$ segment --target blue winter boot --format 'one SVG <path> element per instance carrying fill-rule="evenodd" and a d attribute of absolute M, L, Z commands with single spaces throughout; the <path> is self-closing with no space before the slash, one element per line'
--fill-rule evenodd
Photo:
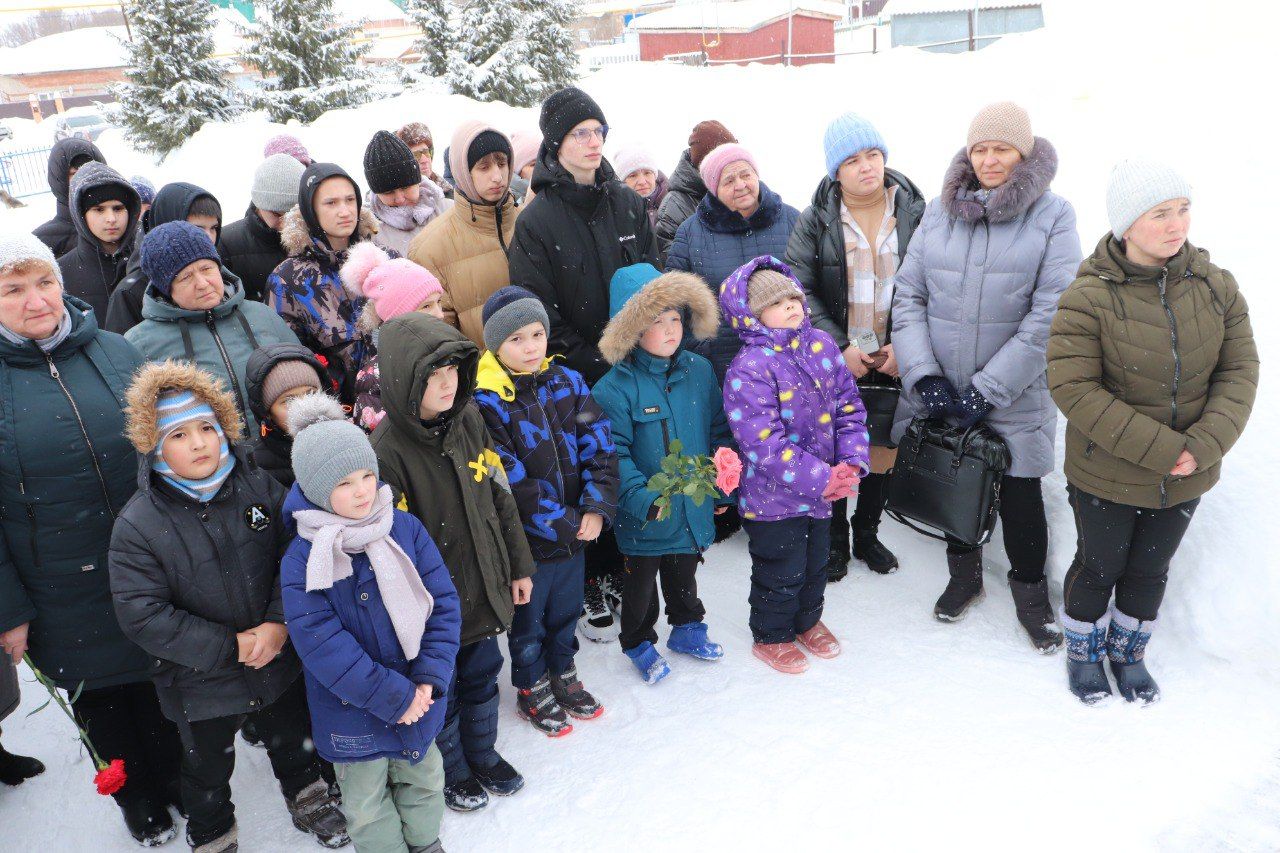
<path fill-rule="evenodd" d="M 509 796 L 520 790 L 524 784 L 523 776 L 501 757 L 495 747 L 497 735 L 499 696 L 496 692 L 490 700 L 476 704 L 461 704 L 459 716 L 459 727 L 463 751 L 472 773 L 479 785 L 490 794 Z"/>
<path fill-rule="evenodd" d="M 1155 620 L 1144 622 L 1123 613 L 1113 606 L 1111 610 L 1111 622 L 1106 641 L 1107 655 L 1112 674 L 1115 678 L 1118 691 L 1125 700 L 1131 702 L 1138 701 L 1146 706 L 1159 700 L 1160 694 L 1158 686 L 1144 664 L 1145 649 L 1156 624 Z"/>
<path fill-rule="evenodd" d="M 720 660 L 723 656 L 723 649 L 720 644 L 709 641 L 706 624 L 700 621 L 672 627 L 666 646 L 673 651 L 691 656 L 702 660 L 713 661 Z"/>
<path fill-rule="evenodd" d="M 631 660 L 647 684 L 656 684 L 670 673 L 669 665 L 650 642 L 644 641 L 639 645 L 624 652 Z"/>
<path fill-rule="evenodd" d="M 1067 649 L 1067 666 L 1070 691 L 1085 704 L 1092 705 L 1111 695 L 1112 691 L 1102 664 L 1102 660 L 1106 647 L 1106 632 L 1109 619 L 1105 616 L 1096 623 L 1086 623 L 1069 617 L 1064 609 L 1061 615 Z"/>
<path fill-rule="evenodd" d="M 488 804 L 488 797 L 485 791 L 474 777 L 467 763 L 462 746 L 459 723 L 459 719 L 455 717 L 452 721 L 447 721 L 435 741 L 441 753 L 445 771 L 445 782 L 444 797 L 445 805 L 453 811 L 468 812 L 479 810 Z"/>

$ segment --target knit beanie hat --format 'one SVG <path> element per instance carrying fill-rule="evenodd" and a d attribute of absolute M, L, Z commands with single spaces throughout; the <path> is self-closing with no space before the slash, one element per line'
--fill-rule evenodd
<path fill-rule="evenodd" d="M 1024 158 L 1029 156 L 1034 146 L 1034 138 L 1028 113 L 1024 108 L 1010 101 L 992 103 L 979 111 L 972 121 L 968 131 L 966 150 L 970 152 L 976 144 L 986 141 L 998 141 L 1007 143 L 1019 151 Z"/>
<path fill-rule="evenodd" d="M 288 406 L 288 430 L 293 437 L 291 456 L 292 466 L 298 486 L 308 500 L 329 512 L 333 511 L 329 498 L 338 483 L 354 472 L 367 469 L 379 474 L 378 460 L 366 434 L 361 428 L 346 420 L 342 407 L 334 398 L 317 393 L 293 399 Z"/>
<path fill-rule="evenodd" d="M 118 201 L 127 208 L 131 206 L 135 192 L 131 184 L 114 181 L 107 181 L 88 188 L 79 194 L 79 213 L 83 214 L 96 206 L 112 201 Z M 82 172 L 77 172 L 78 177 Z"/>
<path fill-rule="evenodd" d="M 862 151 L 874 148 L 880 150 L 886 162 L 888 157 L 887 146 L 878 130 L 866 119 L 852 112 L 848 112 L 834 119 L 826 129 L 823 142 L 827 172 L 830 179 L 835 180 L 840 166 L 845 160 Z"/>
<path fill-rule="evenodd" d="M 380 321 L 384 322 L 394 317 L 417 309 L 427 297 L 442 292 L 442 286 L 435 276 L 418 264 L 405 258 L 391 259 L 385 251 L 370 241 L 364 241 L 353 246 L 339 273 L 349 295 L 354 299 L 366 298 L 371 300 Z"/>
<path fill-rule="evenodd" d="M 289 210 L 298 203 L 298 188 L 305 166 L 295 158 L 282 152 L 268 157 L 256 168 L 251 193 L 251 200 L 256 209 L 280 213 Z"/>
<path fill-rule="evenodd" d="M 619 179 L 623 180 L 638 171 L 647 169 L 657 173 L 659 169 L 656 159 L 648 149 L 638 145 L 632 145 L 619 148 L 610 160 Z"/>
<path fill-rule="evenodd" d="M 164 390 L 156 399 L 158 439 L 151 461 L 152 469 L 173 486 L 193 499 L 206 503 L 215 497 L 234 468 L 235 460 L 231 454 L 228 440 L 212 407 L 188 388 Z M 193 422 L 207 423 L 214 428 L 220 443 L 218 467 L 209 475 L 197 481 L 177 473 L 163 457 L 163 445 L 167 437 L 183 426 Z"/>
<path fill-rule="evenodd" d="M 695 168 L 699 168 L 707 154 L 717 147 L 727 143 L 737 143 L 737 139 L 723 124 L 715 120 L 708 120 L 699 123 L 694 127 L 689 137 L 688 142 L 691 163 Z"/>
<path fill-rule="evenodd" d="M 716 189 L 719 185 L 724 169 L 735 162 L 746 161 L 758 175 L 759 171 L 757 164 L 750 152 L 744 147 L 736 143 L 727 143 L 718 146 L 705 156 L 699 168 L 700 175 L 709 192 L 715 194 Z"/>
<path fill-rule="evenodd" d="M 1171 199 L 1191 198 L 1191 185 L 1170 167 L 1156 161 L 1135 159 L 1120 161 L 1113 169 L 1108 185 L 1106 198 L 1108 217 L 1113 236 L 1118 240 L 1122 240 L 1124 235 L 1137 220 L 1150 209 Z"/>
<path fill-rule="evenodd" d="M 152 285 L 166 296 L 170 296 L 173 279 L 189 265 L 199 260 L 208 259 L 220 264 L 221 260 L 217 250 L 205 231 L 191 223 L 181 220 L 162 224 L 148 231 L 141 244 L 141 267 Z"/>
<path fill-rule="evenodd" d="M 0 233 L 0 274 L 6 274 L 27 262 L 36 261 L 48 265 L 59 283 L 63 282 L 61 270 L 52 251 L 44 242 L 27 232 Z"/>
<path fill-rule="evenodd" d="M 424 143 L 431 145 L 434 150 L 433 136 L 428 126 L 421 122 L 411 122 L 398 129 L 394 135 L 407 146 L 411 148 Z"/>
<path fill-rule="evenodd" d="M 748 306 L 751 313 L 757 317 L 767 308 L 788 298 L 801 297 L 802 293 L 791 277 L 779 271 L 771 269 L 759 269 L 749 277 L 747 290 L 748 298 Z"/>
<path fill-rule="evenodd" d="M 366 148 L 363 164 L 367 182 L 373 193 L 388 193 L 400 188 L 420 185 L 422 178 L 421 170 L 408 145 L 392 134 L 380 129 L 373 137 Z"/>
<path fill-rule="evenodd" d="M 131 184 L 137 193 L 141 204 L 148 205 L 153 203 L 156 195 L 156 189 L 153 183 L 145 177 L 140 175 L 135 175 L 129 179 Z"/>
<path fill-rule="evenodd" d="M 313 161 L 307 149 L 300 140 L 290 134 L 280 134 L 269 139 L 264 147 L 263 157 L 269 157 L 278 153 L 282 153 L 294 158 L 305 167 L 310 165 Z"/>
<path fill-rule="evenodd" d="M 556 152 L 567 135 L 578 125 L 592 118 L 603 124 L 607 124 L 605 117 L 597 102 L 580 89 L 570 86 L 553 93 L 544 100 L 540 113 L 539 126 L 543 136 L 543 142 L 551 152 Z"/>
<path fill-rule="evenodd" d="M 516 177 L 523 168 L 536 160 L 540 143 L 540 137 L 528 131 L 517 131 L 510 136 L 513 148 L 512 165 L 512 175 Z"/>
<path fill-rule="evenodd" d="M 300 387 L 310 387 L 319 393 L 322 389 L 320 378 L 314 366 L 308 362 L 297 359 L 287 359 L 278 362 L 270 369 L 262 384 L 261 392 L 264 406 L 269 409 L 281 395 L 292 389 Z"/>
<path fill-rule="evenodd" d="M 477 134 L 471 141 L 466 151 L 466 164 L 469 171 L 486 156 L 495 153 L 505 153 L 509 162 L 512 157 L 512 145 L 506 136 L 493 129 L 486 129 Z"/>
<path fill-rule="evenodd" d="M 530 291 L 522 287 L 510 285 L 498 290 L 489 297 L 482 310 L 483 336 L 486 349 L 496 354 L 501 345 L 517 330 L 533 322 L 540 322 L 550 334 L 549 319 L 545 308 L 540 300 Z"/>

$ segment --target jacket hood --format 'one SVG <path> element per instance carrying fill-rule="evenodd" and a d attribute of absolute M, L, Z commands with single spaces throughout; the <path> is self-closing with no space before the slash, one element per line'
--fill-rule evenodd
<path fill-rule="evenodd" d="M 770 256 L 760 256 L 748 262 L 733 272 L 720 287 L 720 305 L 727 320 L 743 342 L 747 344 L 756 344 L 772 348 L 784 342 L 798 341 L 811 328 L 810 313 L 807 299 L 803 299 L 803 288 L 787 264 Z M 761 269 L 771 269 L 787 275 L 794 284 L 804 310 L 804 319 L 798 330 L 766 328 L 749 309 L 748 280 L 753 273 Z"/>
<path fill-rule="evenodd" d="M 70 333 L 50 354 L 56 359 L 65 354 L 83 348 L 98 335 L 100 330 L 94 312 L 87 303 L 64 292 L 62 299 L 64 308 L 70 315 L 72 324 Z M 46 364 L 45 354 L 33 343 L 18 344 L 11 341 L 6 337 L 0 335 L 0 361 L 13 365 Z"/>
<path fill-rule="evenodd" d="M 158 226 L 169 222 L 185 220 L 189 215 L 191 207 L 198 199 L 206 197 L 218 202 L 212 193 L 196 185 L 184 182 L 174 182 L 165 185 L 158 191 L 151 208 L 144 216 L 142 227 L 143 231 L 149 231 Z M 220 232 L 222 221 L 220 216 L 217 228 Z"/>
<path fill-rule="evenodd" d="M 187 390 L 212 408 L 229 444 L 233 446 L 239 444 L 244 434 L 243 424 L 233 396 L 218 379 L 185 361 L 166 360 L 146 364 L 136 373 L 126 393 L 126 436 L 138 452 L 145 457 L 150 455 L 159 443 L 159 432 L 157 406 L 158 397 L 166 390 Z"/>
<path fill-rule="evenodd" d="M 750 230 L 758 231 L 770 227 L 783 212 L 783 200 L 762 182 L 759 185 L 760 203 L 757 209 L 749 219 L 744 219 L 738 212 L 730 210 L 713 194 L 707 191 L 699 203 L 696 214 L 711 231 L 719 233 L 741 233 Z"/>
<path fill-rule="evenodd" d="M 447 206 L 444 190 L 427 178 L 423 178 L 419 185 L 420 191 L 419 200 L 414 206 L 400 207 L 393 207 L 384 203 L 376 194 L 370 191 L 367 198 L 369 210 L 378 222 L 402 231 L 412 231 L 421 227 L 434 217 L 444 212 Z"/>
<path fill-rule="evenodd" d="M 451 420 L 471 401 L 476 385 L 477 370 L 480 355 L 478 347 L 455 328 L 441 320 L 418 312 L 413 312 L 393 318 L 382 326 L 379 336 L 379 367 L 382 403 L 389 419 L 396 428 L 411 434 L 425 435 L 426 430 L 419 415 L 421 401 L 431 373 L 447 361 L 458 360 L 458 389 L 452 406 L 445 415 L 445 420 Z"/>
<path fill-rule="evenodd" d="M 985 216 L 992 223 L 1007 222 L 1022 216 L 1049 188 L 1058 168 L 1058 159 L 1055 148 L 1044 138 L 1036 137 L 1031 153 L 1015 166 L 1006 182 L 992 192 L 985 205 L 974 196 L 980 185 L 966 149 L 961 149 L 955 156 L 945 175 L 941 197 L 949 216 L 968 222 L 977 222 Z"/>
<path fill-rule="evenodd" d="M 261 425 L 274 424 L 283 434 L 285 425 L 275 425 L 263 400 L 263 386 L 269 373 L 279 363 L 285 361 L 301 361 L 310 365 L 316 372 L 322 388 L 333 391 L 326 369 L 311 350 L 301 344 L 289 343 L 277 343 L 260 347 L 251 353 L 246 365 L 245 377 L 247 401 L 252 414 Z"/>
<path fill-rule="evenodd" d="M 450 143 L 448 156 L 451 176 L 456 192 L 468 200 L 477 204 L 481 204 L 467 165 L 467 154 L 472 143 L 482 132 L 491 131 L 503 136 L 514 151 L 514 145 L 509 136 L 497 128 L 485 122 L 472 120 L 464 122 L 455 130 Z M 513 167 L 509 161 L 508 168 L 508 178 L 514 177 Z"/>
<path fill-rule="evenodd" d="M 477 370 L 476 385 L 477 390 L 489 391 L 497 394 L 503 400 L 507 402 L 514 401 L 516 394 L 515 382 L 512 375 L 501 363 L 493 352 L 486 350 L 480 358 Z M 552 364 L 554 356 L 549 356 L 543 360 L 538 374 L 545 372 Z"/>
<path fill-rule="evenodd" d="M 558 186 L 565 190 L 581 192 L 595 192 L 617 178 L 613 168 L 606 158 L 602 157 L 601 164 L 596 170 L 595 183 L 592 187 L 579 186 L 567 169 L 560 163 L 556 154 L 548 148 L 545 142 L 540 147 L 531 180 L 531 186 L 535 193 L 541 193 L 552 187 Z"/>
<path fill-rule="evenodd" d="M 142 319 L 160 322 L 175 322 L 181 320 L 204 322 L 206 314 L 212 313 L 215 318 L 222 319 L 231 315 L 242 307 L 245 301 L 244 289 L 240 278 L 223 266 L 221 272 L 224 284 L 224 299 L 212 309 L 202 310 L 183 309 L 170 299 L 161 295 L 152 284 L 148 284 L 143 298 Z"/>
<path fill-rule="evenodd" d="M 690 151 L 686 149 L 682 154 L 676 168 L 667 180 L 667 191 L 684 194 L 696 198 L 700 198 L 708 192 L 697 168 L 692 164 Z"/>
<path fill-rule="evenodd" d="M 125 189 L 126 207 L 129 213 L 129 221 L 120 243 L 121 249 L 127 252 L 133 247 L 135 237 L 139 224 L 141 205 L 140 198 L 130 182 L 114 170 L 100 162 L 90 162 L 78 170 L 70 190 L 69 208 L 77 233 L 81 239 L 96 247 L 100 246 L 89 228 L 85 217 L 80 211 L 80 199 L 87 190 L 113 184 Z"/>
<path fill-rule="evenodd" d="M 47 169 L 47 178 L 50 189 L 55 198 L 58 208 L 68 208 L 70 184 L 68 177 L 71 161 L 82 155 L 86 155 L 101 164 L 106 165 L 106 159 L 96 144 L 91 141 L 79 138 L 68 138 L 55 143 L 50 152 Z"/>
<path fill-rule="evenodd" d="M 354 190 L 359 217 L 359 221 L 363 221 L 364 207 L 359 185 L 344 169 L 334 163 L 313 163 L 305 169 L 300 181 L 298 204 L 304 221 L 310 235 L 327 243 L 325 236 L 314 210 L 314 195 L 320 185 L 326 180 L 333 177 L 342 177 L 350 182 Z"/>
<path fill-rule="evenodd" d="M 706 282 L 696 274 L 680 271 L 670 271 L 651 280 L 637 290 L 630 280 L 615 276 L 610 285 L 615 302 L 625 298 L 625 303 L 609 322 L 600 338 L 599 349 L 609 364 L 617 364 L 637 348 L 640 338 L 659 313 L 672 308 L 682 311 L 689 319 L 692 337 L 698 340 L 706 340 L 716 335 L 719 319 L 715 298 Z M 621 287 L 630 292 L 617 293 Z"/>
<path fill-rule="evenodd" d="M 300 206 L 295 206 L 286 215 L 280 234 L 280 242 L 289 257 L 299 257 L 310 249 L 336 262 L 337 254 L 329 245 L 327 239 L 320 237 L 313 237 Z M 377 222 L 371 210 L 362 206 L 359 213 L 357 227 L 353 242 L 371 238 L 378 230 Z"/>
<path fill-rule="evenodd" d="M 885 168 L 885 187 L 896 186 L 895 205 L 896 209 L 907 209 L 917 205 L 922 212 L 927 201 L 920 189 L 907 177 L 894 169 Z M 819 183 L 811 199 L 811 204 L 818 210 L 822 210 L 828 213 L 834 212 L 838 218 L 840 205 L 842 201 L 838 180 L 824 176 Z"/>

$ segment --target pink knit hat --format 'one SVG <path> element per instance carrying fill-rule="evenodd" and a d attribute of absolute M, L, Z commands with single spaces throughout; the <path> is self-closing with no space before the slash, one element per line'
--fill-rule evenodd
<path fill-rule="evenodd" d="M 374 306 L 378 319 L 385 322 L 395 317 L 415 310 L 431 295 L 442 292 L 442 285 L 430 272 L 412 261 L 404 258 L 390 259 L 385 251 L 372 242 L 362 241 L 351 249 L 340 273 L 347 292 L 354 298 L 367 298 Z"/>
<path fill-rule="evenodd" d="M 309 166 L 313 161 L 307 149 L 300 140 L 290 134 L 280 134 L 269 139 L 264 148 L 264 158 L 280 153 L 286 154 L 296 159 L 305 166 Z"/>
<path fill-rule="evenodd" d="M 746 161 L 758 175 L 759 171 L 757 164 L 750 152 L 744 147 L 737 143 L 725 143 L 714 148 L 705 156 L 699 169 L 700 175 L 707 189 L 714 194 L 719 185 L 723 171 L 726 167 L 735 162 Z"/>
<path fill-rule="evenodd" d="M 513 146 L 512 171 L 513 176 L 518 176 L 521 169 L 536 160 L 541 142 L 541 135 L 520 129 L 509 136 Z"/>

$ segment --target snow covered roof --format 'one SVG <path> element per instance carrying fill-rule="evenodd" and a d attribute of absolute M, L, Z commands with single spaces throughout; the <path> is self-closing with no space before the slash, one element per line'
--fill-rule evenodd
<path fill-rule="evenodd" d="M 672 0 L 652 0 L 648 3 L 643 0 L 596 0 L 596 2 L 584 3 L 579 8 L 577 16 L 583 18 L 597 17 L 602 15 L 614 13 L 633 13 L 642 14 L 649 10 L 655 11 L 666 8 L 672 5 Z"/>
<path fill-rule="evenodd" d="M 924 14 L 972 10 L 976 4 L 962 0 L 890 0 L 880 13 L 883 18 L 895 15 Z M 999 9 L 1036 6 L 1042 5 L 1041 0 L 976 0 L 979 13 L 985 9 Z"/>
<path fill-rule="evenodd" d="M 124 43 L 127 28 L 121 26 L 83 28 L 60 33 L 36 39 L 16 47 L 0 49 L 0 74 L 11 75 L 31 74 L 60 71 L 123 67 L 127 62 L 127 53 Z"/>
<path fill-rule="evenodd" d="M 843 5 L 825 0 L 731 0 L 728 2 L 694 2 L 678 4 L 668 9 L 645 15 L 634 20 L 631 25 L 635 30 L 652 31 L 703 29 L 734 32 L 748 32 L 780 18 L 785 18 L 793 8 L 797 14 L 840 20 L 845 14 Z"/>

